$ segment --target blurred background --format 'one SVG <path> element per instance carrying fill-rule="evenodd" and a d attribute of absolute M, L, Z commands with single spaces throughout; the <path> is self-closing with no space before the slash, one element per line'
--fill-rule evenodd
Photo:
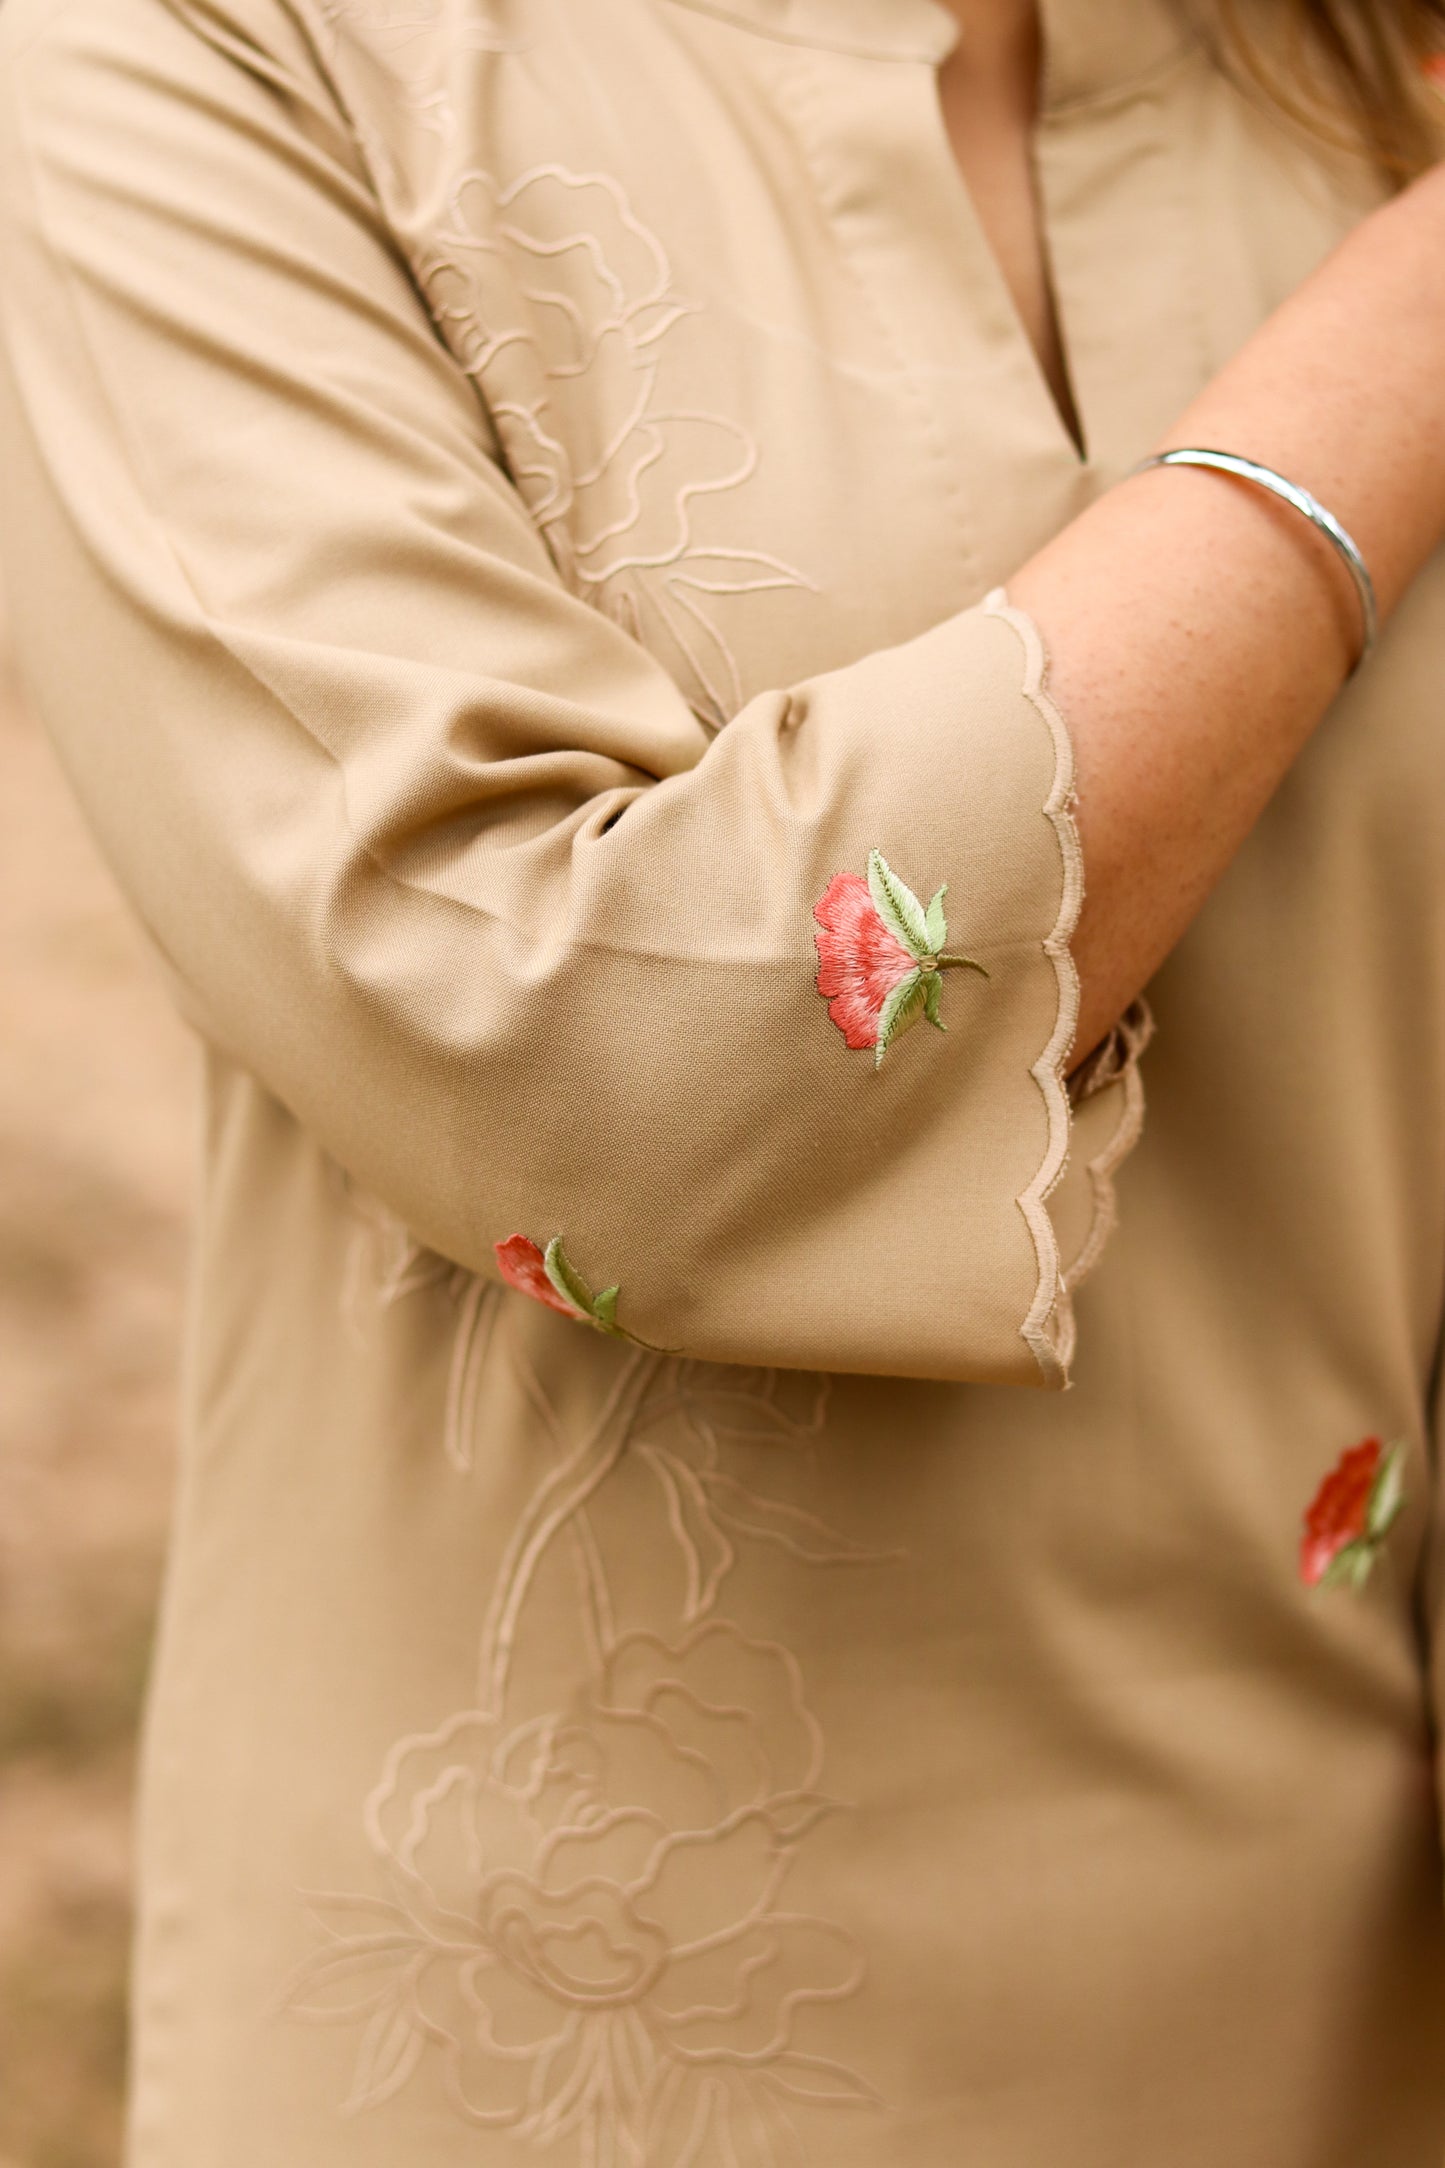
<path fill-rule="evenodd" d="M 194 1053 L 15 686 L 0 596 L 0 2168 L 115 2168 L 119 2157 L 135 1733 L 153 1626 L 172 1470 L 186 1221 L 191 1183 Z"/>

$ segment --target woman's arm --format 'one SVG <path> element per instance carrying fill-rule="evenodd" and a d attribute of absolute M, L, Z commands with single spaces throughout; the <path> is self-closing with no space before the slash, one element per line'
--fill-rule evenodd
<path fill-rule="evenodd" d="M 446 346 L 307 29 L 312 9 L 281 0 L 0 0 L 0 541 L 21 669 L 123 887 L 166 958 L 186 1016 L 295 1118 L 294 1157 L 323 1150 L 435 1252 L 491 1276 L 557 1236 L 594 1295 L 621 1288 L 606 1324 L 698 1358 L 870 1373 L 1060 1383 L 1070 1347 L 1066 1266 L 1090 1241 L 1091 1163 L 1115 1148 L 1131 1098 L 1115 1084 L 1081 1108 L 1060 1196 L 1044 1206 L 1071 1133 L 1061 1074 L 1074 1020 L 1064 949 L 1077 907 L 1077 862 L 1060 848 L 1068 746 L 1031 690 L 1022 628 L 983 609 L 961 610 L 903 641 L 753 692 L 720 731 L 706 727 L 656 653 L 577 592 L 532 515 L 500 449 L 486 379 Z M 924 899 L 948 883 L 945 943 L 987 964 L 940 978 L 940 1033 L 922 1021 L 878 1063 L 866 1027 L 913 963 L 882 931 L 863 878 L 875 848 Z M 513 245 L 475 187 L 476 242 L 445 264 L 448 319 L 485 321 Z M 849 986 L 823 993 L 821 909 Z"/>
<path fill-rule="evenodd" d="M 1075 738 L 1087 893 L 1073 948 L 1083 987 L 1076 1055 L 1085 1055 L 1173 948 L 1323 716 L 1359 648 L 1358 598 L 1332 547 L 1299 515 L 1253 487 L 1204 470 L 1154 470 L 1123 483 L 1073 522 L 1010 581 L 1011 599 L 1035 615 L 1052 650 L 1052 681 Z M 1275 467 L 1313 491 L 1348 527 L 1367 558 L 1384 616 L 1445 532 L 1445 167 L 1367 219 L 1257 332 L 1162 441 L 1227 448 Z"/>
<path fill-rule="evenodd" d="M 1057 1228 L 1091 1200 L 1090 1158 L 1116 1150 L 1116 1084 L 1083 1107 L 1054 1221 L 1043 1203 L 1064 1162 L 1076 862 L 1060 847 L 1067 750 L 1029 676 L 1036 658 L 1013 624 L 973 607 L 899 644 L 753 697 L 712 737 L 654 654 L 568 589 L 499 456 L 479 388 L 438 337 L 297 10 L 282 0 L 4 0 L 0 8 L 0 447 L 7 574 L 24 670 L 115 869 L 170 965 L 187 1015 L 430 1248 L 495 1274 L 499 1241 L 559 1235 L 593 1291 L 619 1283 L 618 1325 L 711 1360 L 1009 1382 L 1062 1381 L 1070 1337 Z M 1193 635 L 1179 621 L 1190 592 L 1228 602 L 1202 521 L 1208 481 L 1173 474 L 1132 485 L 1058 544 L 1097 586 L 1097 622 L 1041 562 L 1020 576 L 1059 646 L 1058 683 L 1079 718 L 1095 911 L 1128 931 L 1084 953 L 1097 1032 L 1161 953 L 1149 861 L 1184 879 L 1148 828 L 1215 805 L 1232 752 L 1204 685 L 1195 770 L 1138 778 L 1135 742 L 1169 730 Z M 1327 641 L 1294 735 L 1214 855 L 1197 852 L 1171 940 L 1343 673 L 1349 633 L 1302 542 L 1224 491 L 1217 504 L 1282 572 L 1272 597 L 1235 575 L 1236 612 L 1210 621 L 1264 728 Z M 816 910 L 832 910 L 838 948 L 893 969 L 858 897 L 874 846 L 923 894 L 947 882 L 947 943 L 987 962 L 941 981 L 943 1035 L 921 1026 L 880 1064 L 854 1028 L 870 999 L 819 998 Z M 1435 424 L 1435 391 L 1395 388 L 1386 452 Z M 1184 598 L 1165 586 L 1144 511 L 1178 519 Z M 1430 470 L 1413 480 L 1428 531 L 1445 494 Z M 1313 613 L 1298 655 L 1278 663 L 1294 609 Z M 1338 510 L 1379 558 L 1375 529 L 1337 489 Z M 1417 337 L 1401 302 L 1375 346 Z M 1243 446 L 1287 465 L 1299 446 L 1276 438 Z M 1335 470 L 1292 461 L 1328 500 Z M 1132 708 L 1107 675 L 1127 665 Z M 1281 419 L 1302 393 L 1286 371 Z"/>

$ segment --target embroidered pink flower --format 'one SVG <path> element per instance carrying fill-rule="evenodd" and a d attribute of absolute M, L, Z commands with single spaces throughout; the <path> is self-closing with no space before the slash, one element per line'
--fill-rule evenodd
<path fill-rule="evenodd" d="M 531 1238 L 519 1233 L 493 1245 L 502 1278 L 511 1286 L 568 1318 L 588 1322 L 602 1333 L 663 1354 L 677 1353 L 675 1349 L 659 1348 L 619 1325 L 616 1318 L 619 1288 L 616 1283 L 594 1294 L 567 1256 L 560 1234 L 552 1237 L 544 1251 Z"/>
<path fill-rule="evenodd" d="M 835 875 L 813 910 L 821 931 L 815 938 L 821 965 L 816 980 L 819 993 L 829 1000 L 830 1018 L 843 1033 L 849 1047 L 856 1050 L 877 1046 L 882 1011 L 892 990 L 916 971 L 916 959 L 888 930 L 874 909 L 865 879 L 853 872 Z"/>
<path fill-rule="evenodd" d="M 1363 1586 L 1404 1503 L 1402 1472 L 1405 1448 L 1399 1441 L 1386 1448 L 1378 1437 L 1370 1437 L 1345 1452 L 1321 1484 L 1305 1513 L 1300 1550 L 1300 1574 L 1306 1586 L 1336 1585 Z"/>
<path fill-rule="evenodd" d="M 829 1005 L 829 1015 L 851 1050 L 874 1049 L 876 1067 L 894 1038 L 924 1015 L 939 1029 L 946 1029 L 938 1012 L 943 969 L 968 967 L 987 977 L 985 967 L 970 957 L 943 953 L 948 931 L 942 907 L 948 884 L 939 887 L 926 909 L 876 849 L 869 852 L 867 878 L 847 871 L 833 877 L 812 911 L 820 931 L 814 936 L 820 962 L 815 987 Z"/>
<path fill-rule="evenodd" d="M 545 1252 L 526 1235 L 516 1234 L 494 1245 L 500 1273 L 508 1284 L 567 1317 L 587 1320 L 605 1332 L 616 1333 L 615 1312 L 619 1289 L 616 1285 L 594 1296 L 566 1257 L 560 1235 L 552 1238 Z"/>
<path fill-rule="evenodd" d="M 495 1244 L 495 1252 L 502 1277 L 508 1284 L 566 1316 L 576 1318 L 585 1314 L 557 1290 L 548 1276 L 544 1254 L 537 1244 L 523 1234 L 516 1234 Z"/>

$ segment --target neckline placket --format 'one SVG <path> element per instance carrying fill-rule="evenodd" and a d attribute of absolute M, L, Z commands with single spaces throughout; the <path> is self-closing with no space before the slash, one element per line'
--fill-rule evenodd
<path fill-rule="evenodd" d="M 1155 72 L 1197 39 L 1198 33 L 1172 0 L 1040 0 L 1046 53 L 1040 111 L 1049 112 L 1123 91 Z M 869 57 L 942 65 L 962 34 L 959 19 L 942 0 L 670 0 L 672 4 L 726 19 L 783 41 Z"/>
<path fill-rule="evenodd" d="M 1084 443 L 1074 440 L 978 213 L 947 132 L 938 77 L 963 32 L 944 0 L 659 0 L 659 4 L 727 20 L 776 44 L 783 81 L 811 86 L 795 105 L 833 226 L 871 294 L 958 525 L 971 576 L 993 586 L 1124 471 L 1203 381 L 1195 301 L 1182 114 L 1173 81 L 1197 40 L 1167 0 L 1043 0 L 1044 58 L 1034 148 L 1040 205 L 1062 345 Z M 1147 351 L 1154 396 L 1146 413 L 1130 388 Z M 971 505 L 1006 505 L 1006 517 L 976 521 Z"/>

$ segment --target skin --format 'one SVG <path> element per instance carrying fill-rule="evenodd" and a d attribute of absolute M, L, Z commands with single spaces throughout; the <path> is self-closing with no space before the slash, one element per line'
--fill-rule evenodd
<path fill-rule="evenodd" d="M 1177 944 L 1327 711 L 1358 652 L 1359 608 L 1345 568 L 1306 521 L 1257 490 L 1214 473 L 1173 469 L 1136 477 L 1110 491 L 1015 572 L 1009 596 L 1036 618 L 1051 653 L 1051 681 L 1074 735 L 1087 896 L 1073 947 L 1083 990 L 1075 1057 L 1088 1053 Z M 1383 624 L 1445 531 L 1445 168 L 1439 166 L 1362 223 L 1251 339 L 1156 445 L 1208 444 L 1246 453 L 1311 489 L 1355 537 L 1374 576 Z M 1035 0 L 946 0 L 964 30 L 939 79 L 942 109 L 965 182 L 1066 422 L 1077 428 L 1043 245 L 1030 155 L 1042 38 Z"/>

